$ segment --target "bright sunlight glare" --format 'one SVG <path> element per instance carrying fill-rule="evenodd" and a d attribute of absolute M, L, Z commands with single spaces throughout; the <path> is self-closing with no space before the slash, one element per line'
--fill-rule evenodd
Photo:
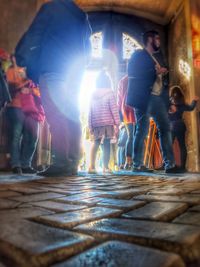
<path fill-rule="evenodd" d="M 92 94 L 96 87 L 96 79 L 98 72 L 96 71 L 86 71 L 83 77 L 79 98 L 79 102 L 80 112 L 83 113 L 87 114 L 88 113 L 89 105 L 91 97 Z"/>

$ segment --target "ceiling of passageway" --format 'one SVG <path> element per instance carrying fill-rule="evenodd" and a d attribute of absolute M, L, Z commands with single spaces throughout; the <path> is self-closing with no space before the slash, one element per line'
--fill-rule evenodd
<path fill-rule="evenodd" d="M 170 21 L 183 1 L 184 0 L 74 0 L 80 7 L 86 11 L 112 11 L 139 16 L 145 18 L 149 19 L 159 24 L 165 25 L 170 22 Z"/>

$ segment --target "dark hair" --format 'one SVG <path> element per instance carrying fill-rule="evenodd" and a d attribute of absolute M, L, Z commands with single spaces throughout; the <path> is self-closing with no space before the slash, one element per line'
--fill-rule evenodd
<path fill-rule="evenodd" d="M 150 31 L 145 31 L 147 32 L 143 33 L 142 40 L 144 45 L 146 46 L 147 44 L 148 38 L 151 37 L 156 37 L 154 36 L 159 35 L 159 32 L 155 30 L 148 30 Z"/>
<path fill-rule="evenodd" d="M 101 71 L 97 77 L 96 82 L 96 88 L 100 89 L 101 88 L 111 88 L 112 86 L 111 80 L 109 76 L 106 71 Z"/>
<path fill-rule="evenodd" d="M 170 95 L 171 101 L 172 99 L 174 103 L 177 104 L 185 104 L 185 100 L 184 95 L 180 87 L 178 86 L 174 86 L 171 91 Z"/>

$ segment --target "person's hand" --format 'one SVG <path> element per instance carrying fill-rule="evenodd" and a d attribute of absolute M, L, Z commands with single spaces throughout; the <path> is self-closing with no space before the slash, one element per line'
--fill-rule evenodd
<path fill-rule="evenodd" d="M 29 88 L 28 87 L 25 87 L 21 88 L 21 93 L 25 94 L 29 94 L 31 92 Z"/>
<path fill-rule="evenodd" d="M 164 75 L 168 73 L 168 69 L 164 67 L 161 67 L 158 65 L 155 66 L 156 72 L 159 76 L 159 74 L 163 74 Z"/>
<path fill-rule="evenodd" d="M 199 97 L 197 96 L 196 96 L 192 99 L 195 101 L 199 101 Z"/>
<path fill-rule="evenodd" d="M 174 113 L 178 110 L 177 109 L 175 105 L 171 105 L 169 109 L 169 113 L 172 114 L 170 113 Z"/>

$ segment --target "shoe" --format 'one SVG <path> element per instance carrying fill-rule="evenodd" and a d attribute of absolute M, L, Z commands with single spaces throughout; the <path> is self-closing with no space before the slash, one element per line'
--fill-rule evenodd
<path fill-rule="evenodd" d="M 104 174 L 111 174 L 112 172 L 113 171 L 108 168 L 104 168 L 103 171 Z"/>
<path fill-rule="evenodd" d="M 56 177 L 67 176 L 72 175 L 72 172 L 70 168 L 65 166 L 64 167 L 60 167 L 53 165 L 52 165 L 44 171 L 40 172 L 37 172 L 37 175 L 41 176 L 50 177 Z"/>
<path fill-rule="evenodd" d="M 96 174 L 97 173 L 96 169 L 92 168 L 89 168 L 88 173 L 89 174 Z"/>
<path fill-rule="evenodd" d="M 185 171 L 183 169 L 177 166 L 174 166 L 174 167 L 166 169 L 165 172 L 166 173 L 172 174 L 170 173 L 174 174 L 173 173 L 175 174 L 178 173 L 182 173 Z"/>
<path fill-rule="evenodd" d="M 34 169 L 30 167 L 25 167 L 27 168 L 22 168 L 22 173 L 25 174 L 36 174 L 36 170 L 34 170 Z"/>
<path fill-rule="evenodd" d="M 149 173 L 155 171 L 152 169 L 150 169 L 144 166 L 139 166 L 141 167 L 132 167 L 132 171 L 135 172 L 148 172 Z"/>
<path fill-rule="evenodd" d="M 14 167 L 13 166 L 12 171 L 14 174 L 18 174 L 21 175 L 22 174 L 22 170 L 21 167 Z"/>
<path fill-rule="evenodd" d="M 132 164 L 127 163 L 124 165 L 124 169 L 127 170 L 132 170 L 133 167 Z"/>

